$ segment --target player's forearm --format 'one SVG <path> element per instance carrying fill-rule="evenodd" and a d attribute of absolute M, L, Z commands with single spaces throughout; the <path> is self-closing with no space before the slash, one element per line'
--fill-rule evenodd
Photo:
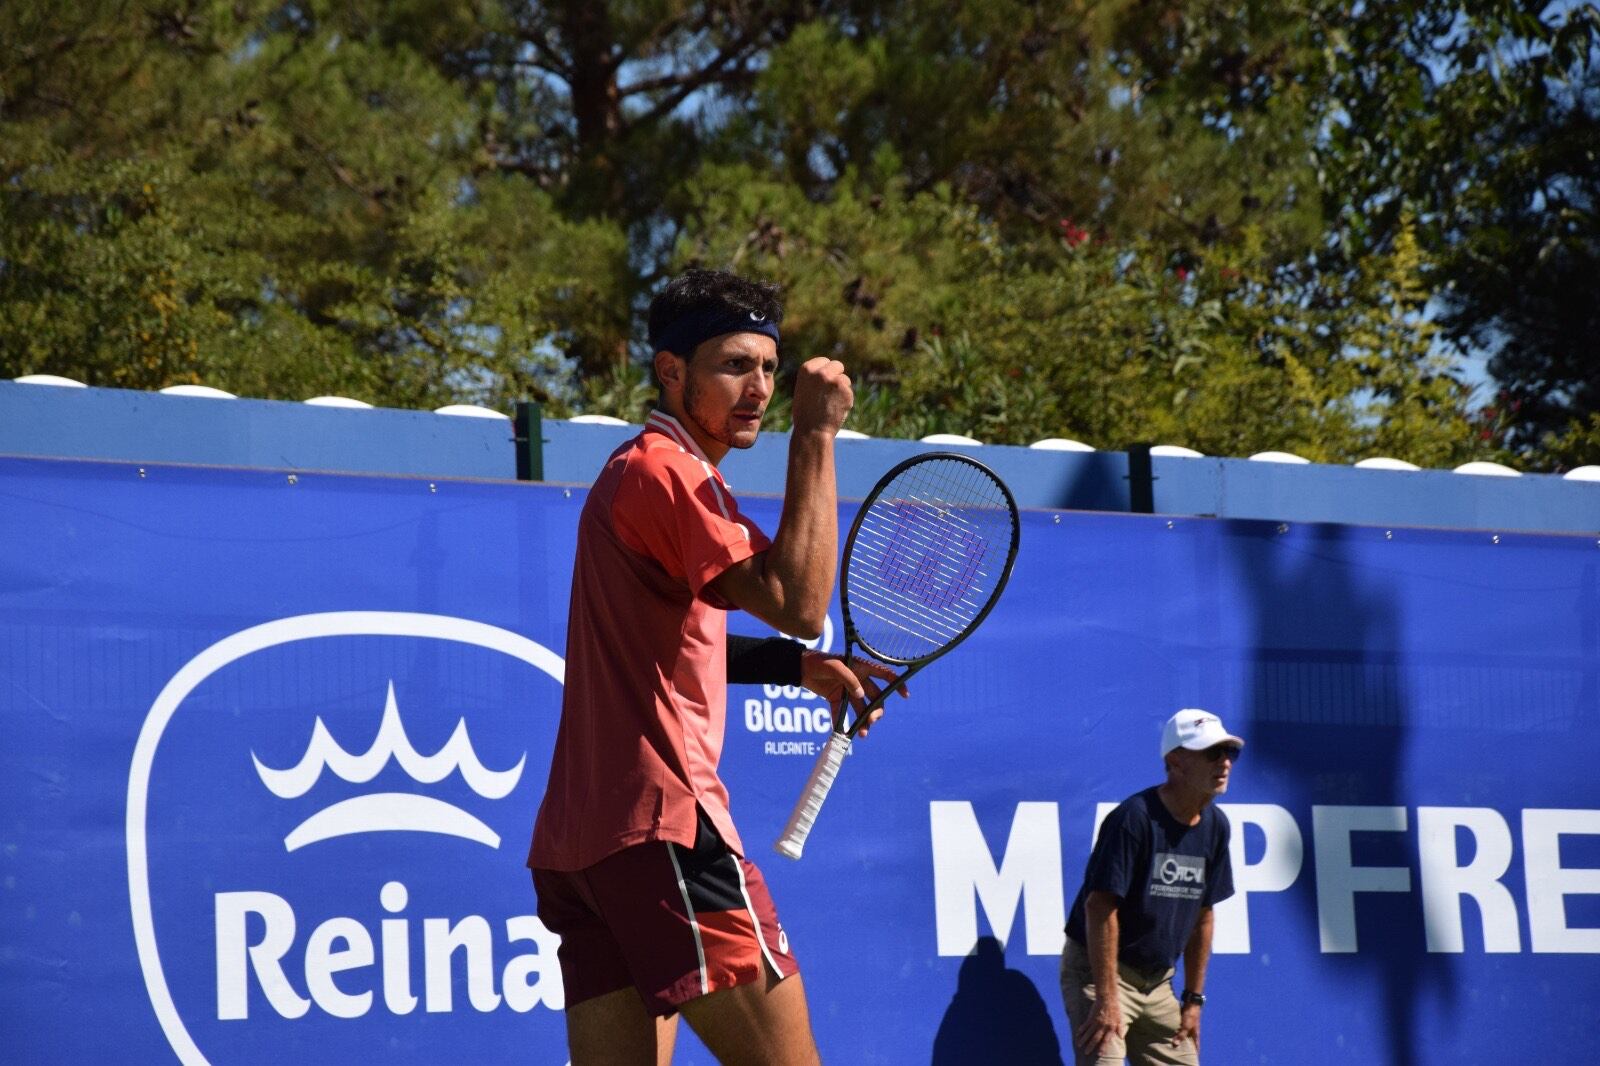
<path fill-rule="evenodd" d="M 1120 928 L 1114 899 L 1109 901 L 1098 898 L 1099 893 L 1092 893 L 1087 903 L 1086 920 L 1087 948 L 1092 975 L 1097 992 L 1102 997 L 1118 996 L 1117 958 L 1119 951 Z"/>
<path fill-rule="evenodd" d="M 785 621 L 781 628 L 794 635 L 809 638 L 820 635 L 834 588 L 838 551 L 837 490 L 832 432 L 822 429 L 795 432 L 791 437 L 783 512 L 771 547 L 766 554 L 765 577 L 775 610 Z"/>
<path fill-rule="evenodd" d="M 1184 950 L 1184 989 L 1197 993 L 1203 993 L 1211 949 L 1214 924 L 1213 911 L 1207 907 L 1201 914 Z"/>

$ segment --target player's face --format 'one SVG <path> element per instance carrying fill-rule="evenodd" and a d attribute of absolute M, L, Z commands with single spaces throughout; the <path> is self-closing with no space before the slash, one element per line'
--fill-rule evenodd
<path fill-rule="evenodd" d="M 1179 773 L 1184 784 L 1198 794 L 1209 797 L 1221 796 L 1227 791 L 1231 773 L 1238 750 L 1230 743 L 1223 743 L 1209 749 L 1198 751 L 1179 748 L 1174 754 L 1178 756 Z"/>
<path fill-rule="evenodd" d="M 730 448 L 752 448 L 759 434 L 762 419 L 772 395 L 778 362 L 776 342 L 767 336 L 753 333 L 733 333 L 703 341 L 685 367 L 682 407 L 686 427 L 713 461 L 719 460 Z"/>

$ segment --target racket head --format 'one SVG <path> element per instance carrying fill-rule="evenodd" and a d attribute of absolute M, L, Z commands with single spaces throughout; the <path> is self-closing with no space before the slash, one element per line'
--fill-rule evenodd
<path fill-rule="evenodd" d="M 841 605 L 847 640 L 882 662 L 909 666 L 921 664 L 950 650 L 976 628 L 993 608 L 1009 579 L 1020 541 L 1020 518 L 1014 498 L 1005 483 L 983 463 L 958 453 L 930 451 L 896 464 L 879 480 L 859 510 L 846 540 L 840 583 Z"/>

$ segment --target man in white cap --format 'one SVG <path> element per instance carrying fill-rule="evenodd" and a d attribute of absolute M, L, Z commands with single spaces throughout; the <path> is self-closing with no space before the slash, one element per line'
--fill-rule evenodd
<path fill-rule="evenodd" d="M 1229 733 L 1217 716 L 1201 709 L 1181 709 L 1164 726 L 1160 749 L 1166 771 L 1166 782 L 1131 796 L 1105 818 L 1068 920 L 1061 969 L 1063 1000 L 1072 1027 L 1077 1066 L 1119 1066 L 1123 1063 L 1198 1066 L 1201 1010 L 1212 939 L 1214 905 L 1233 895 L 1228 820 L 1211 802 L 1225 791 L 1245 741 Z M 1171 982 L 1179 954 L 1184 958 L 1184 991 L 1176 996 Z"/>

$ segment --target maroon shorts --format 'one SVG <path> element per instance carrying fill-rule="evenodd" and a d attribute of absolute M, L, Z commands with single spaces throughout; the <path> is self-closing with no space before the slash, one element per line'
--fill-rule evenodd
<path fill-rule="evenodd" d="M 533 870 L 540 920 L 562 940 L 558 954 L 568 1006 L 630 986 L 637 989 L 651 1014 L 670 1016 L 681 1004 L 708 993 L 758 981 L 768 969 L 780 979 L 799 971 L 762 876 L 754 865 L 730 851 L 702 813 L 693 850 L 665 841 L 632 846 L 576 873 Z"/>

